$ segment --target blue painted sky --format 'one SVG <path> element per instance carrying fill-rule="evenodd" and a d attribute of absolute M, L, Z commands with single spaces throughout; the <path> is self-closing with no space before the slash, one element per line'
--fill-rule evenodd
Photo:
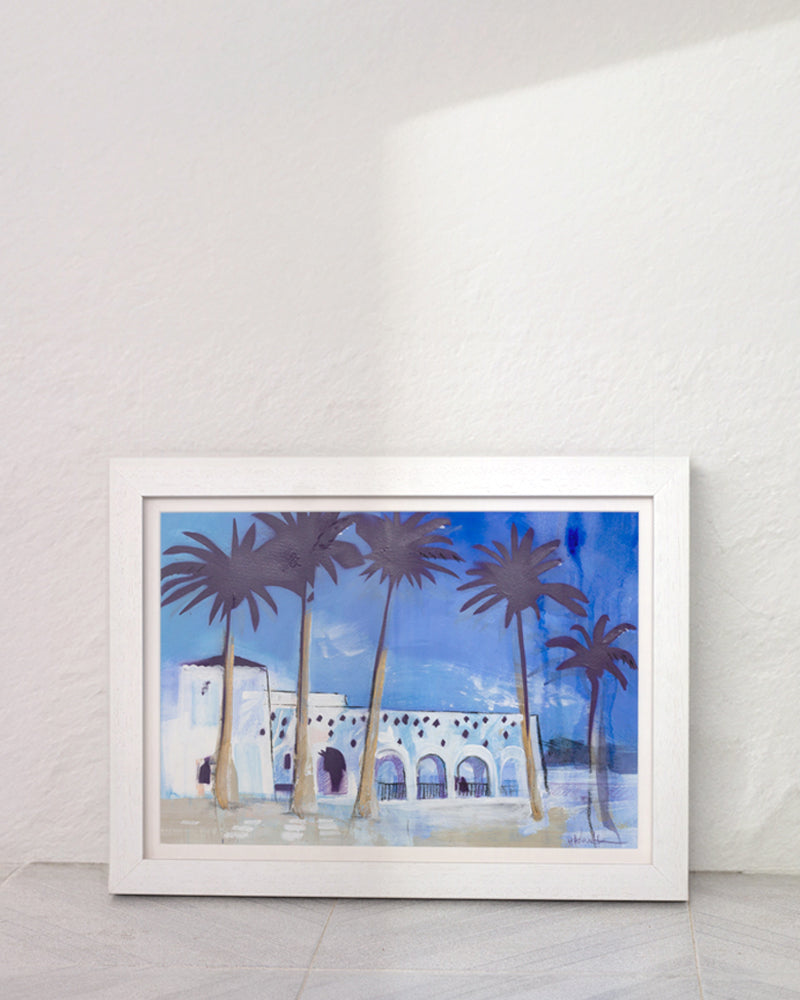
<path fill-rule="evenodd" d="M 547 638 L 567 633 L 576 621 L 589 626 L 602 614 L 609 615 L 611 625 L 626 621 L 638 626 L 638 515 L 630 512 L 445 512 L 452 522 L 448 532 L 465 563 L 446 563 L 460 574 L 459 580 L 440 574 L 436 586 L 426 580 L 421 590 L 403 581 L 393 596 L 387 639 L 387 677 L 382 704 L 393 708 L 464 710 L 515 708 L 518 652 L 514 624 L 506 630 L 502 603 L 478 616 L 458 609 L 476 591 L 456 592 L 458 585 L 472 579 L 464 574 L 476 559 L 486 559 L 472 546 L 497 540 L 507 545 L 512 522 L 521 534 L 533 526 L 536 545 L 559 538 L 562 565 L 543 574 L 544 581 L 572 583 L 588 596 L 588 619 L 580 619 L 548 598 L 542 599 L 539 623 L 531 609 L 523 613 L 532 712 L 538 712 L 544 741 L 558 737 L 585 741 L 589 687 L 581 670 L 556 671 L 556 666 L 569 655 L 568 650 L 545 648 Z M 379 583 L 379 574 L 365 581 L 359 568 L 341 572 L 336 586 L 324 571 L 318 571 L 312 608 L 311 689 L 345 693 L 351 706 L 368 704 L 373 662 L 387 585 Z M 278 615 L 260 603 L 261 624 L 254 633 L 245 604 L 234 612 L 232 625 L 237 654 L 269 665 L 274 688 L 295 689 L 301 602 L 297 596 L 273 587 Z M 182 601 L 161 610 L 162 715 L 172 716 L 179 664 L 222 653 L 223 625 L 208 625 L 210 600 L 181 615 Z M 200 531 L 228 550 L 234 516 L 241 534 L 255 522 L 260 541 L 269 537 L 271 530 L 245 513 L 162 513 L 161 518 L 161 550 L 187 542 L 183 531 Z M 630 682 L 626 692 L 610 677 L 605 678 L 607 724 L 609 741 L 632 747 L 637 743 L 637 674 L 622 667 Z M 633 631 L 617 642 L 637 657 L 637 633 Z M 364 553 L 366 545 L 350 527 L 340 538 L 355 542 Z M 162 565 L 177 557 L 162 557 Z"/>

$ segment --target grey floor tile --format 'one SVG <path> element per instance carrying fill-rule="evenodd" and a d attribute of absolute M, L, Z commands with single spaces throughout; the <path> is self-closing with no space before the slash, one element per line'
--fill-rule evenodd
<path fill-rule="evenodd" d="M 702 978 L 703 1000 L 798 1000 L 800 996 L 800 984 L 794 987 L 782 986 L 745 976 L 718 975 L 711 973 L 703 973 Z"/>
<path fill-rule="evenodd" d="M 633 975 L 643 978 L 662 976 L 691 978 L 696 972 L 687 904 L 434 901 L 342 901 L 337 903 L 314 960 L 313 969 L 384 969 L 559 973 L 574 975 Z"/>
<path fill-rule="evenodd" d="M 0 863 L 0 886 L 4 882 L 23 865 L 7 863 Z"/>
<path fill-rule="evenodd" d="M 696 976 L 642 980 L 623 975 L 604 977 L 529 972 L 524 974 L 399 971 L 320 972 L 312 971 L 302 995 L 302 1000 L 408 1000 L 412 997 L 434 997 L 438 1000 L 532 1000 L 701 1000 Z"/>
<path fill-rule="evenodd" d="M 28 865 L 0 887 L 0 953 L 5 957 L 0 974 L 8 975 L 28 969 L 73 966 L 177 966 L 198 967 L 307 968 L 333 905 L 328 900 L 108 896 L 104 865 Z"/>
<path fill-rule="evenodd" d="M 701 980 L 706 998 L 725 998 L 729 1000 L 781 997 L 800 998 L 800 876 L 742 875 L 723 873 L 706 873 L 693 876 L 691 883 L 691 907 Z"/>
<path fill-rule="evenodd" d="M 55 971 L 31 973 L 16 976 L 0 981 L 3 1000 L 41 1000 L 44 996 L 62 1000 L 170 1000 L 239 1000 L 243 997 L 256 997 L 260 1000 L 296 1000 L 306 972 L 300 970 L 243 970 L 108 968 L 83 969 L 73 968 Z"/>
<path fill-rule="evenodd" d="M 0 865 L 0 997 L 13 1000 L 46 996 L 111 1000 L 156 997 L 171 1000 L 225 1000 L 249 995 L 271 1000 L 405 1000 L 418 994 L 444 1000 L 522 1000 L 700 1000 L 691 933 L 693 923 L 704 1000 L 800 1000 L 800 877 L 707 874 L 692 876 L 691 917 L 685 904 L 562 903 L 398 900 L 295 900 L 108 896 L 104 865 Z"/>

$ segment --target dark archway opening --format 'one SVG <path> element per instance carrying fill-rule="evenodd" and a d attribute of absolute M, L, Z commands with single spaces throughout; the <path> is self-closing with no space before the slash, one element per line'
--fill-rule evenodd
<path fill-rule="evenodd" d="M 319 753 L 318 774 L 318 781 L 319 793 L 323 795 L 341 795 L 347 793 L 347 769 L 345 759 L 341 751 L 334 747 L 327 747 Z"/>
<path fill-rule="evenodd" d="M 457 795 L 463 797 L 486 797 L 490 795 L 488 768 L 485 762 L 476 756 L 470 756 L 463 759 L 458 766 L 455 779 L 455 787 Z"/>
<path fill-rule="evenodd" d="M 417 773 L 417 799 L 443 799 L 447 797 L 447 782 L 445 765 L 441 758 L 431 753 L 421 758 L 418 764 Z"/>
<path fill-rule="evenodd" d="M 404 765 L 400 757 L 392 753 L 387 753 L 377 759 L 375 767 L 375 780 L 379 801 L 398 800 L 403 800 L 407 798 L 406 780 Z"/>

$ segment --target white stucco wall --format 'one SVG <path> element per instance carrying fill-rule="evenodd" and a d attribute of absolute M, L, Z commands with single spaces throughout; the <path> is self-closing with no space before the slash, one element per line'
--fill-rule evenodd
<path fill-rule="evenodd" d="M 112 455 L 231 454 L 689 454 L 693 459 L 691 861 L 695 869 L 799 869 L 800 787 L 797 560 L 800 291 L 800 134 L 800 3 L 787 0 L 536 2 L 299 2 L 49 3 L 31 0 L 0 12 L 0 89 L 5 101 L 0 218 L 3 606 L 1 860 L 104 860 L 107 849 L 107 458 Z"/>

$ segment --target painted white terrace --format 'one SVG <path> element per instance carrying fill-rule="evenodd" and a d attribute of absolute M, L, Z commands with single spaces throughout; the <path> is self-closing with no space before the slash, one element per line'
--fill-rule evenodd
<path fill-rule="evenodd" d="M 379 794 L 383 799 L 434 800 L 439 799 L 516 797 L 526 795 L 525 765 L 521 734 L 522 715 L 508 711 L 446 711 L 386 707 L 381 710 L 375 777 Z M 232 740 L 241 796 L 286 798 L 291 791 L 296 720 L 296 693 L 271 689 L 268 668 L 250 663 L 234 666 Z M 162 791 L 165 796 L 190 797 L 208 793 L 198 782 L 198 769 L 206 757 L 213 757 L 218 737 L 222 690 L 222 671 L 219 664 L 184 664 L 180 672 L 177 717 L 162 726 Z M 319 798 L 355 799 L 366 732 L 367 708 L 350 706 L 342 694 L 311 692 L 309 715 L 309 737 Z M 532 714 L 531 725 L 538 774 L 542 773 L 538 718 Z"/>

